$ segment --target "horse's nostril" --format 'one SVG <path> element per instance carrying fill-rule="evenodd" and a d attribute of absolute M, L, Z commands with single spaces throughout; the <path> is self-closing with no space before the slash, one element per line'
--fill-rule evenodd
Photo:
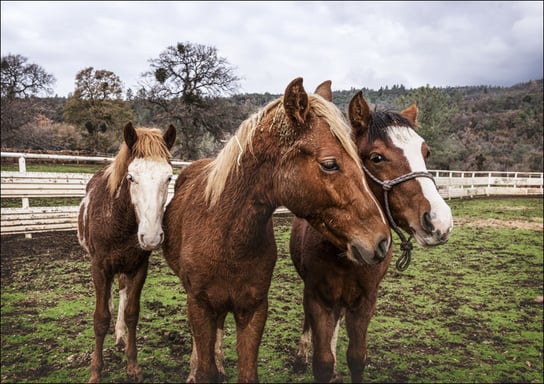
<path fill-rule="evenodd" d="M 389 245 L 389 241 L 386 239 L 382 239 L 384 240 L 380 241 L 376 250 L 376 258 L 380 260 L 386 259 L 385 258 L 386 256 L 388 251 Z"/>
<path fill-rule="evenodd" d="M 423 226 L 426 231 L 430 233 L 432 233 L 435 229 L 434 225 L 432 223 L 431 217 L 429 213 L 427 212 L 426 211 L 423 215 Z"/>
<path fill-rule="evenodd" d="M 164 240 L 164 232 L 162 232 L 161 231 L 160 236 L 159 244 L 162 244 Z"/>
<path fill-rule="evenodd" d="M 351 247 L 352 253 L 354 257 L 357 261 L 361 263 L 365 263 L 366 262 L 362 254 L 357 246 L 353 245 Z"/>

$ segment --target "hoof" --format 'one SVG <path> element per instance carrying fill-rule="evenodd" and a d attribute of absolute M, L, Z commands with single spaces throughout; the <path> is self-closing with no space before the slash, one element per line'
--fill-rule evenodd
<path fill-rule="evenodd" d="M 131 369 L 127 369 L 127 374 L 132 381 L 132 382 L 139 383 L 143 382 L 143 375 L 140 367 L 138 366 L 136 366 Z"/>
<path fill-rule="evenodd" d="M 329 382 L 330 383 L 341 383 L 343 382 L 343 378 L 342 375 L 337 372 L 335 372 L 331 378 Z"/>
<path fill-rule="evenodd" d="M 307 371 L 309 364 L 306 358 L 302 357 L 304 356 L 297 355 L 294 360 L 292 364 L 293 370 L 293 372 L 299 374 L 303 374 Z"/>
<path fill-rule="evenodd" d="M 124 351 L 126 347 L 126 343 L 125 343 L 124 339 L 120 338 L 121 339 L 117 339 L 115 343 L 115 348 L 116 346 L 117 351 Z"/>

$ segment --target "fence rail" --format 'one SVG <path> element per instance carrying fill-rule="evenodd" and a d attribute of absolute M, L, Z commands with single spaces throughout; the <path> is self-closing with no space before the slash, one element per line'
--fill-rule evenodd
<path fill-rule="evenodd" d="M 0 235 L 13 234 L 29 234 L 39 232 L 73 230 L 77 228 L 78 206 L 41 207 L 30 207 L 29 198 L 80 198 L 84 196 L 86 184 L 93 174 L 83 173 L 26 172 L 26 159 L 52 160 L 70 162 L 90 162 L 107 163 L 114 158 L 79 156 L 36 154 L 2 152 L 1 157 L 18 159 L 19 171 L 7 171 L 1 173 L 1 198 L 21 198 L 21 208 L 1 208 Z M 445 199 L 458 198 L 468 198 L 480 196 L 507 195 L 543 195 L 543 173 L 529 172 L 478 172 L 431 170 L 440 193 Z M 172 164 L 176 167 L 187 166 L 190 162 L 174 160 Z M 169 188 L 169 199 L 173 194 L 174 182 L 171 182 Z"/>

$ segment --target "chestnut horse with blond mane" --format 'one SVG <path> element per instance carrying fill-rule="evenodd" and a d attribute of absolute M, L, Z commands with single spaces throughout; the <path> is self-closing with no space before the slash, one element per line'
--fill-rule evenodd
<path fill-rule="evenodd" d="M 283 96 L 273 101 L 243 122 L 230 140 L 216 158 L 195 161 L 180 173 L 176 182 L 174 196 L 165 211 L 166 238 L 163 246 L 164 256 L 168 264 L 179 277 L 187 294 L 188 317 L 193 339 L 193 351 L 189 381 L 218 382 L 225 379 L 221 360 L 216 361 L 214 347 L 221 342 L 221 333 L 226 315 L 232 312 L 236 325 L 238 382 L 258 382 L 257 358 L 268 310 L 268 292 L 277 256 L 272 219 L 273 213 L 278 206 L 285 206 L 298 216 L 306 219 L 324 236 L 341 250 L 344 258 L 355 262 L 378 263 L 385 258 L 391 242 L 390 231 L 384 215 L 366 183 L 357 152 L 350 135 L 350 129 L 341 112 L 330 101 L 330 81 L 317 88 L 316 94 L 306 94 L 301 77 L 288 84 Z"/>
<path fill-rule="evenodd" d="M 111 317 L 111 295 L 112 283 L 115 275 L 120 274 L 120 311 L 116 327 L 116 344 L 125 343 L 125 351 L 128 362 L 127 373 L 134 381 L 143 381 L 143 375 L 137 362 L 136 331 L 140 307 L 140 295 L 147 275 L 148 261 L 151 251 L 158 248 L 164 239 L 162 220 L 168 192 L 168 185 L 172 177 L 172 168 L 170 162 L 170 150 L 176 139 L 176 129 L 171 125 L 163 136 L 158 129 L 135 128 L 129 122 L 124 129 L 124 142 L 114 160 L 108 167 L 97 172 L 86 185 L 86 194 L 80 205 L 78 224 L 78 240 L 91 257 L 91 272 L 95 290 L 96 300 L 94 318 L 95 348 L 92 357 L 90 382 L 99 382 L 103 365 L 103 345 L 105 336 L 109 328 Z M 125 326 L 128 330 L 128 338 L 125 333 Z"/>
<path fill-rule="evenodd" d="M 354 262 L 341 256 L 343 251 L 318 232 L 305 220 L 297 217 L 293 222 L 290 244 L 291 257 L 298 272 L 304 281 L 304 329 L 297 354 L 297 361 L 305 365 L 309 363 L 310 348 L 313 343 L 313 355 L 312 364 L 314 379 L 318 382 L 338 382 L 343 380 L 336 369 L 336 340 L 341 317 L 345 315 L 345 322 L 349 339 L 347 360 L 351 375 L 351 382 L 361 382 L 367 355 L 367 331 L 370 320 L 375 312 L 378 288 L 392 259 L 392 249 L 382 263 L 373 265 Z M 401 248 L 404 252 L 397 262 L 397 268 L 402 270 L 408 267 L 412 235 L 421 245 L 430 246 L 446 243 L 453 225 L 451 211 L 438 192 L 431 174 L 426 171 L 425 160 L 429 154 L 428 146 L 415 130 L 418 108 L 414 104 L 400 113 L 389 111 L 371 111 L 360 91 L 350 101 L 348 113 L 356 145 L 372 190 L 386 213 L 391 227 L 402 240 Z M 411 238 L 405 239 L 400 228 L 409 233 Z"/>

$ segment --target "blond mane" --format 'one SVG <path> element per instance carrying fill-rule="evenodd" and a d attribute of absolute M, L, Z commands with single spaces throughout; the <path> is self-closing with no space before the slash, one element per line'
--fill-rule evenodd
<path fill-rule="evenodd" d="M 268 115 L 273 110 L 272 120 L 268 130 L 278 130 L 280 137 L 289 136 L 290 132 L 288 120 L 283 107 L 283 96 L 270 103 L 241 123 L 240 127 L 214 160 L 208 164 L 206 169 L 208 173 L 205 197 L 211 208 L 215 205 L 224 189 L 229 175 L 239 167 L 241 157 L 247 149 L 252 150 L 252 140 L 257 128 Z M 359 165 L 361 161 L 351 137 L 351 129 L 342 113 L 335 105 L 316 94 L 309 94 L 309 101 L 310 107 L 318 117 L 323 118 L 328 124 L 332 133 L 339 141 L 348 154 Z"/>
<path fill-rule="evenodd" d="M 154 128 L 136 128 L 137 139 L 131 149 L 124 141 L 121 145 L 120 149 L 113 162 L 105 169 L 105 176 L 108 177 L 108 188 L 111 195 L 113 195 L 121 183 L 124 177 L 127 172 L 129 163 L 135 158 L 144 158 L 158 161 L 163 160 L 169 161 L 171 157 L 170 152 L 165 144 L 161 130 Z"/>

